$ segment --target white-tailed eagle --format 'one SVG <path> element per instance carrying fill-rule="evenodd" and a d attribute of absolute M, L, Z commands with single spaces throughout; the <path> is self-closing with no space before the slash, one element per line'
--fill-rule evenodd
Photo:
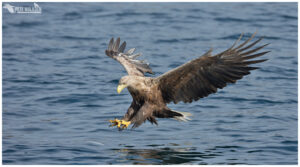
<path fill-rule="evenodd" d="M 186 112 L 179 112 L 171 109 L 166 105 L 171 102 L 176 103 L 180 102 L 189 103 L 196 101 L 213 93 L 216 93 L 218 89 L 222 89 L 229 83 L 234 83 L 238 80 L 249 74 L 251 70 L 259 69 L 248 65 L 264 62 L 268 59 L 252 60 L 269 52 L 267 51 L 256 53 L 269 44 L 266 44 L 253 49 L 253 46 L 260 42 L 263 38 L 262 37 L 252 43 L 248 44 L 254 37 L 256 33 L 243 43 L 239 44 L 243 34 L 238 39 L 230 48 L 216 55 L 212 55 L 212 48 L 203 55 L 163 74 L 155 78 L 151 77 L 145 77 L 144 74 L 147 73 L 154 74 L 148 64 L 144 61 L 135 59 L 142 54 L 134 54 L 135 48 L 130 49 L 125 53 L 126 41 L 120 45 L 120 37 L 115 42 L 113 38 L 109 41 L 108 49 L 105 51 L 106 55 L 118 61 L 124 67 L 128 74 L 120 79 L 117 91 L 119 93 L 126 87 L 131 95 L 133 100 L 124 117 L 120 119 L 110 120 L 113 126 L 117 126 L 120 130 L 126 128 L 131 124 L 135 127 L 137 127 L 147 120 L 153 123 L 157 124 L 156 118 L 172 118 L 185 121 L 189 119 L 190 114 Z"/>

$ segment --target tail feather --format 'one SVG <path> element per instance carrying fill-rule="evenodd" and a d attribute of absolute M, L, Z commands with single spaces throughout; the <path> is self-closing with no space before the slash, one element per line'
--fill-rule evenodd
<path fill-rule="evenodd" d="M 175 116 L 172 118 L 178 121 L 182 121 L 186 122 L 192 119 L 188 118 L 193 115 L 192 114 L 188 112 L 181 112 L 172 110 L 172 111 L 180 114 L 182 116 Z"/>
<path fill-rule="evenodd" d="M 166 109 L 164 110 L 154 112 L 154 113 L 153 117 L 154 116 L 158 118 L 172 118 L 179 121 L 185 121 L 192 120 L 188 117 L 191 116 L 192 116 L 192 114 L 187 112 L 183 112 L 175 111 L 170 109 Z"/>

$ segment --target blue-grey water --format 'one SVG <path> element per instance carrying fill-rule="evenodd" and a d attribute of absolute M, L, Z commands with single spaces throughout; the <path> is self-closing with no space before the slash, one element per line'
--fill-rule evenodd
<path fill-rule="evenodd" d="M 2 152 L 3 164 L 294 164 L 298 163 L 297 116 L 297 30 L 297 3 L 37 3 L 42 9 L 42 14 L 10 14 L 7 9 L 3 9 L 2 82 L 3 86 L 2 139 Z M 127 74 L 120 64 L 106 56 L 104 52 L 111 37 L 119 37 L 127 42 L 129 48 L 136 47 L 138 52 L 143 52 L 143 58 L 148 60 L 156 76 L 199 56 L 212 47 L 215 54 L 228 49 L 243 31 L 247 39 L 256 30 L 259 36 L 265 36 L 263 43 L 272 43 L 263 51 L 272 51 L 263 57 L 270 59 L 258 65 L 261 69 L 254 71 L 235 84 L 227 87 L 217 93 L 190 104 L 170 104 L 169 107 L 175 110 L 193 113 L 192 121 L 180 122 L 170 119 L 158 119 L 159 126 L 151 125 L 148 121 L 137 129 L 120 131 L 110 127 L 108 120 L 123 116 L 132 101 L 127 90 L 118 95 L 116 89 L 120 77 Z M 14 6 L 33 6 L 33 3 L 8 3 Z"/>

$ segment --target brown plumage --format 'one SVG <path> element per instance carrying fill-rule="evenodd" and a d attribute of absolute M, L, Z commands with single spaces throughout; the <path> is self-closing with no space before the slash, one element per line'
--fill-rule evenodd
<path fill-rule="evenodd" d="M 118 92 L 127 87 L 133 99 L 131 105 L 122 120 L 127 121 L 134 124 L 133 127 L 137 127 L 147 120 L 153 123 L 157 124 L 156 118 L 172 118 L 184 121 L 188 120 L 189 113 L 175 111 L 167 107 L 167 103 L 174 102 L 175 104 L 181 101 L 185 103 L 190 103 L 199 99 L 207 96 L 212 93 L 216 93 L 218 89 L 221 89 L 229 83 L 234 83 L 238 80 L 249 74 L 251 70 L 259 69 L 256 67 L 252 67 L 248 65 L 259 63 L 268 59 L 254 60 L 250 60 L 262 56 L 270 51 L 255 53 L 269 44 L 267 44 L 251 49 L 264 38 L 260 38 L 250 44 L 247 44 L 255 37 L 255 32 L 249 39 L 239 45 L 238 44 L 243 36 L 242 34 L 232 47 L 218 54 L 213 56 L 211 49 L 203 55 L 176 68 L 171 70 L 156 78 L 148 77 L 143 76 L 146 73 L 154 74 L 146 61 L 136 60 L 136 58 L 142 54 L 133 54 L 135 48 L 131 49 L 124 53 L 126 41 L 120 47 L 120 37 L 114 42 L 113 37 L 109 43 L 108 50 L 106 50 L 106 55 L 116 60 L 124 66 L 128 74 L 120 79 L 118 88 Z"/>

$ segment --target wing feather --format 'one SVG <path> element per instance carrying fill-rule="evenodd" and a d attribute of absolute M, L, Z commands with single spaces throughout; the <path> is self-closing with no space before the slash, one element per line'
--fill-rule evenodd
<path fill-rule="evenodd" d="M 129 75 L 145 76 L 143 75 L 146 73 L 148 73 L 153 74 L 152 70 L 149 65 L 150 64 L 142 60 L 137 60 L 136 58 L 142 55 L 140 54 L 142 53 L 134 54 L 133 53 L 135 50 L 135 48 L 129 49 L 125 54 L 124 51 L 126 47 L 126 43 L 125 41 L 120 45 L 120 38 L 117 38 L 116 42 L 112 37 L 108 45 L 108 49 L 105 51 L 106 55 L 118 61 L 125 69 Z"/>
<path fill-rule="evenodd" d="M 266 44 L 253 49 L 252 48 L 264 38 L 261 38 L 249 44 L 248 43 L 254 38 L 256 33 L 255 33 L 247 40 L 238 46 L 238 44 L 244 35 L 242 34 L 238 39 L 230 48 L 214 56 L 211 55 L 212 49 L 211 49 L 202 56 L 198 58 L 169 71 L 154 79 L 158 84 L 164 100 L 167 103 L 174 102 L 175 104 L 181 101 L 186 102 L 190 102 L 198 100 L 209 95 L 209 94 L 217 92 L 218 89 L 222 89 L 229 83 L 233 83 L 247 75 L 249 75 L 251 70 L 259 69 L 256 67 L 247 66 L 249 65 L 259 63 L 266 61 L 267 59 L 255 60 L 251 60 L 264 55 L 270 51 L 267 51 L 258 53 L 254 53 L 268 45 Z"/>
<path fill-rule="evenodd" d="M 130 55 L 133 54 L 134 50 L 135 52 L 135 48 L 132 48 L 128 50 L 126 54 Z"/>
<path fill-rule="evenodd" d="M 117 39 L 113 46 L 113 50 L 117 51 L 119 47 L 120 42 L 120 38 L 117 38 Z"/>
<path fill-rule="evenodd" d="M 123 53 L 126 47 L 126 42 L 124 41 L 118 50 L 118 52 L 122 52 Z"/>

